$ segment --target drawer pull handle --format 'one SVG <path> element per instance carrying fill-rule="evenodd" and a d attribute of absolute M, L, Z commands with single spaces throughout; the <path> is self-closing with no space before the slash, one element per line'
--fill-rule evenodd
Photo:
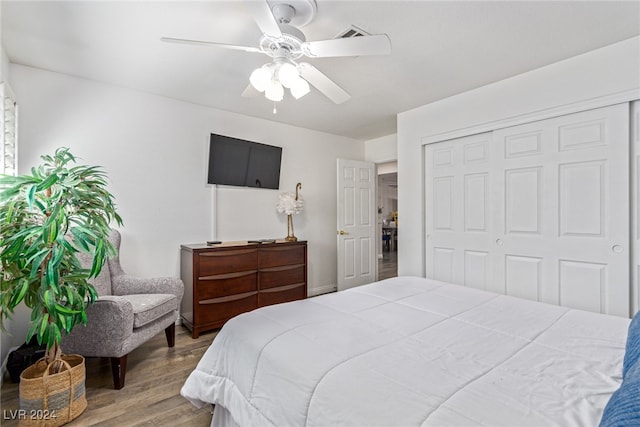
<path fill-rule="evenodd" d="M 257 295 L 257 291 L 253 291 L 255 292 L 250 292 L 246 293 L 211 299 L 199 301 L 198 303 L 201 305 L 222 303 L 227 302 L 234 301 L 247 298 L 252 296 Z"/>
<path fill-rule="evenodd" d="M 251 271 L 237 272 L 224 274 L 220 274 L 207 276 L 198 277 L 198 280 L 223 280 L 232 278 L 236 278 L 245 276 L 252 275 L 257 273 L 257 270 L 249 270 Z"/>
<path fill-rule="evenodd" d="M 260 290 L 261 293 L 270 293 L 281 292 L 297 288 L 305 285 L 303 284 L 305 283 L 300 283 L 296 284 L 284 286 L 283 286 L 275 288 L 263 289 Z"/>
<path fill-rule="evenodd" d="M 285 271 L 289 270 L 298 269 L 304 267 L 304 264 L 293 264 L 295 265 L 291 265 L 275 267 L 262 268 L 261 267 L 260 272 L 270 272 Z"/>
<path fill-rule="evenodd" d="M 250 249 L 248 250 L 223 251 L 221 251 L 200 253 L 199 256 L 204 257 L 229 257 L 254 253 L 258 252 L 257 251 L 257 249 Z"/>

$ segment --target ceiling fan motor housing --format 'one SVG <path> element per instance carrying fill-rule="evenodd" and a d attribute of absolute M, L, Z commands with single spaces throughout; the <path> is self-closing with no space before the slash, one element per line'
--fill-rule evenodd
<path fill-rule="evenodd" d="M 296 59 L 302 56 L 303 54 L 302 46 L 306 39 L 305 35 L 300 30 L 293 26 L 288 24 L 279 24 L 283 36 L 275 38 L 264 34 L 260 41 L 260 49 L 268 55 L 274 58 L 282 55 L 282 49 L 285 49 L 288 53 L 287 57 L 291 59 Z"/>

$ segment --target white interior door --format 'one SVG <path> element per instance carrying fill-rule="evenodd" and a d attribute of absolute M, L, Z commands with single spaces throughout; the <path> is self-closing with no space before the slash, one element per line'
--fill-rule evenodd
<path fill-rule="evenodd" d="M 376 216 L 375 212 L 376 188 L 376 181 L 375 164 L 366 162 L 342 159 L 337 159 L 337 253 L 338 275 L 337 286 L 339 291 L 375 281 L 377 277 L 376 235 Z"/>
<path fill-rule="evenodd" d="M 484 289 L 492 284 L 492 275 L 489 261 L 490 241 L 492 224 L 489 214 L 491 191 L 490 157 L 491 141 L 491 132 L 426 146 L 425 159 L 426 186 L 425 209 L 426 214 L 427 246 L 426 269 L 428 278 Z"/>
<path fill-rule="evenodd" d="M 425 148 L 425 187 L 427 210 L 426 263 L 428 276 L 470 286 L 482 287 L 497 292 L 585 310 L 625 316 L 629 315 L 629 116 L 628 104 L 622 104 L 502 129 L 486 134 L 437 143 Z M 482 159 L 482 168 L 470 164 L 469 152 Z"/>
<path fill-rule="evenodd" d="M 496 246 L 496 270 L 505 276 L 498 281 L 504 284 L 507 293 L 565 306 L 603 313 L 628 316 L 630 283 L 629 272 L 630 249 L 629 244 L 629 104 L 619 105 L 563 116 L 494 132 L 494 142 L 501 155 L 495 157 L 495 168 L 505 170 L 496 186 L 496 238 L 501 244 Z"/>

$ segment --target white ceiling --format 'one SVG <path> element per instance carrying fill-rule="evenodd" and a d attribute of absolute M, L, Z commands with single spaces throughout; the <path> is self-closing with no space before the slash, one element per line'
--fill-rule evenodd
<path fill-rule="evenodd" d="M 341 105 L 334 104 L 315 90 L 299 100 L 288 97 L 278 104 L 278 114 L 272 114 L 273 104 L 263 97 L 249 98 L 241 97 L 253 69 L 269 61 L 265 55 L 215 48 L 164 43 L 159 40 L 161 36 L 199 39 L 241 45 L 256 46 L 261 33 L 242 1 L 188 1 L 170 2 L 148 1 L 2 1 L 2 43 L 11 62 L 116 84 L 215 108 L 364 140 L 395 133 L 397 113 L 635 36 L 640 34 L 640 1 L 523 1 L 473 2 L 397 1 L 337 1 L 317 0 L 316 18 L 302 29 L 310 41 L 334 38 L 352 25 L 373 34 L 386 33 L 392 41 L 392 55 L 376 57 L 321 58 L 308 60 L 352 95 L 351 100 Z"/>

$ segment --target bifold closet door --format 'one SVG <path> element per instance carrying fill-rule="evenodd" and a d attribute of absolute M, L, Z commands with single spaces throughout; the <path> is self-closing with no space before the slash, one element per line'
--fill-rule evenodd
<path fill-rule="evenodd" d="M 427 277 L 439 280 L 461 284 L 481 289 L 490 289 L 493 281 L 490 261 L 491 239 L 493 234 L 491 216 L 491 186 L 492 174 L 490 160 L 491 132 L 428 145 L 425 148 L 425 169 L 426 269 Z"/>
<path fill-rule="evenodd" d="M 464 151 L 470 140 L 466 137 L 426 147 L 426 166 L 434 162 L 440 150 L 449 147 L 460 166 L 441 174 L 426 167 L 426 203 L 444 218 L 447 204 L 451 206 L 452 229 L 445 231 L 437 227 L 441 219 L 427 220 L 427 259 L 428 277 L 437 277 L 443 253 L 450 253 L 452 282 L 469 285 L 480 284 L 483 270 L 485 279 L 483 288 L 505 294 L 597 312 L 629 316 L 629 105 L 622 104 L 502 129 L 478 137 L 489 142 L 485 173 L 465 166 Z M 464 234 L 479 234 L 454 219 L 461 215 L 474 217 L 485 211 L 485 237 L 481 245 L 458 237 L 456 227 Z M 478 186 L 453 185 L 448 203 L 442 182 L 478 182 L 481 172 L 487 187 L 478 194 Z"/>

